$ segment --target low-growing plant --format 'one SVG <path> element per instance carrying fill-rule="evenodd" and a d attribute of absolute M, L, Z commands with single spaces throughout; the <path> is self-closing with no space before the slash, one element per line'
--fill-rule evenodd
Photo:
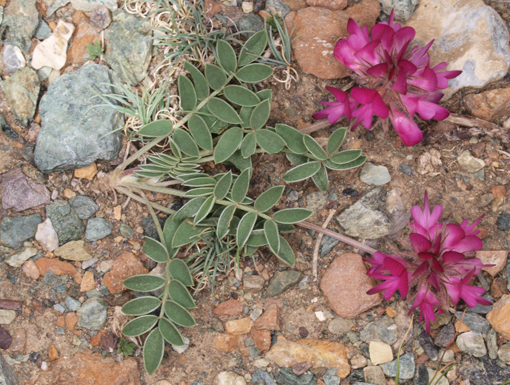
<path fill-rule="evenodd" d="M 98 57 L 99 57 L 104 53 L 104 49 L 99 41 L 100 40 L 95 40 L 93 44 L 88 44 L 86 48 L 90 60 L 94 60 Z"/>
<path fill-rule="evenodd" d="M 122 354 L 126 357 L 131 356 L 134 352 L 137 346 L 136 345 L 125 338 L 121 337 L 119 341 L 119 346 L 117 352 L 118 354 Z"/>

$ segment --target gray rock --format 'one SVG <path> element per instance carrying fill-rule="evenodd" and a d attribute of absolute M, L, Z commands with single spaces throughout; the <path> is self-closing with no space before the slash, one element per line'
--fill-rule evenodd
<path fill-rule="evenodd" d="M 340 383 L 340 378 L 337 376 L 338 372 L 337 368 L 329 368 L 324 375 L 323 378 L 325 385 L 339 385 Z"/>
<path fill-rule="evenodd" d="M 485 344 L 483 336 L 481 333 L 471 331 L 459 335 L 456 340 L 456 343 L 460 351 L 467 353 L 475 357 L 481 357 L 487 354 L 487 350 Z"/>
<path fill-rule="evenodd" d="M 143 217 L 142 220 L 142 226 L 144 231 L 144 235 L 148 237 L 150 237 L 159 241 L 160 240 L 159 235 L 157 232 L 156 227 L 153 220 L 151 216 L 147 216 L 149 217 Z M 161 227 L 163 229 L 166 218 L 157 217 Z"/>
<path fill-rule="evenodd" d="M 3 60 L 5 68 L 5 72 L 9 73 L 13 73 L 17 70 L 26 66 L 26 61 L 23 54 L 18 46 L 6 44 L 3 50 Z"/>
<path fill-rule="evenodd" d="M 411 379 L 414 377 L 415 368 L 414 355 L 413 353 L 406 353 L 400 357 L 400 378 L 404 380 Z M 393 360 L 393 361 L 386 363 L 380 365 L 385 375 L 391 377 L 396 377 L 397 371 L 397 359 Z"/>
<path fill-rule="evenodd" d="M 266 11 L 268 10 L 275 14 L 279 15 L 284 20 L 286 16 L 291 10 L 288 5 L 286 5 L 283 1 L 279 0 L 267 0 L 266 5 Z"/>
<path fill-rule="evenodd" d="M 356 203 L 345 210 L 337 217 L 339 223 L 349 236 L 357 237 L 365 239 L 375 239 L 383 237 L 387 235 L 391 232 L 392 222 L 385 210 L 387 196 L 387 192 L 380 187 L 376 187 L 370 191 Z"/>
<path fill-rule="evenodd" d="M 89 242 L 93 242 L 103 238 L 111 234 L 113 227 L 112 223 L 102 218 L 92 218 L 88 220 L 85 235 L 85 240 Z"/>
<path fill-rule="evenodd" d="M 88 12 L 92 11 L 98 6 L 103 5 L 110 9 L 110 10 L 115 11 L 118 7 L 116 0 L 71 0 L 73 7 L 77 10 Z"/>
<path fill-rule="evenodd" d="M 15 218 L 6 217 L 0 224 L 0 244 L 4 244 L 12 248 L 19 248 L 25 240 L 29 239 L 35 236 L 38 224 L 42 223 L 42 219 L 40 214 L 34 214 L 32 215 Z"/>
<path fill-rule="evenodd" d="M 244 277 L 243 282 L 243 287 L 245 292 L 253 293 L 258 292 L 259 292 L 263 289 L 265 281 L 263 277 L 259 275 L 248 275 Z"/>
<path fill-rule="evenodd" d="M 306 207 L 314 212 L 316 212 L 320 210 L 327 204 L 328 200 L 328 193 L 326 192 L 321 191 L 317 191 L 311 193 L 307 195 L 306 200 Z"/>
<path fill-rule="evenodd" d="M 81 236 L 85 230 L 85 227 L 82 221 L 68 203 L 64 201 L 55 201 L 53 204 L 46 206 L 46 214 L 50 219 L 57 234 L 59 242 L 59 245 L 63 245 L 70 241 L 81 239 Z"/>
<path fill-rule="evenodd" d="M 510 215 L 506 213 L 500 213 L 500 214 L 497 219 L 497 225 L 500 231 L 506 231 L 510 230 Z M 507 264 L 507 272 L 509 271 L 508 266 Z M 510 279 L 509 281 L 509 288 L 510 286 Z"/>
<path fill-rule="evenodd" d="M 320 256 L 322 258 L 331 252 L 331 251 L 340 241 L 334 238 L 328 236 L 324 236 L 321 243 Z"/>
<path fill-rule="evenodd" d="M 266 293 L 267 297 L 274 297 L 279 295 L 291 287 L 297 284 L 302 278 L 302 274 L 298 271 L 291 270 L 287 270 L 282 272 L 277 271 L 271 279 L 268 287 Z"/>
<path fill-rule="evenodd" d="M 42 97 L 39 109 L 42 121 L 42 127 L 38 136 L 34 156 L 35 163 L 41 171 L 47 173 L 68 170 L 88 166 L 98 159 L 107 160 L 113 160 L 118 156 L 121 146 L 121 132 L 112 132 L 122 127 L 123 123 L 113 109 L 106 107 L 93 107 L 100 103 L 93 90 L 99 94 L 114 93 L 113 87 L 106 85 L 113 83 L 112 73 L 106 66 L 95 64 L 89 64 L 73 72 L 61 76 L 51 84 L 46 94 Z"/>
<path fill-rule="evenodd" d="M 420 365 L 416 370 L 413 382 L 414 385 L 429 385 L 430 381 L 434 380 L 434 385 L 438 380 L 437 385 L 449 385 L 448 380 L 444 376 L 440 378 L 440 373 L 435 377 L 435 370 L 434 370 L 423 365 Z"/>
<path fill-rule="evenodd" d="M 508 364 L 510 363 L 510 343 L 506 343 L 501 346 L 498 351 L 498 358 L 502 361 Z"/>
<path fill-rule="evenodd" d="M 328 330 L 333 334 L 338 335 L 342 335 L 350 331 L 355 324 L 353 320 L 341 317 L 337 317 L 330 321 L 328 325 Z"/>
<path fill-rule="evenodd" d="M 69 0 L 53 0 L 51 5 L 48 7 L 47 11 L 47 15 L 50 16 L 58 9 L 66 5 L 71 1 Z"/>
<path fill-rule="evenodd" d="M 151 50 L 152 44 L 151 31 L 146 21 L 141 21 L 133 15 L 124 12 L 120 10 L 114 13 L 113 18 L 113 22 L 109 28 L 105 31 L 105 36 L 107 40 L 106 60 L 111 67 L 123 81 L 132 85 L 136 85 L 147 76 L 147 71 L 151 58 Z"/>
<path fill-rule="evenodd" d="M 14 371 L 10 365 L 6 362 L 2 355 L 0 355 L 0 384 L 3 385 L 18 385 L 18 380 L 16 375 Z"/>
<path fill-rule="evenodd" d="M 432 361 L 436 361 L 439 357 L 439 353 L 437 348 L 436 348 L 430 335 L 428 335 L 422 328 L 421 332 L 418 337 L 418 340 L 422 348 Z"/>
<path fill-rule="evenodd" d="M 390 317 L 385 316 L 380 319 L 376 321 L 376 330 L 379 337 L 382 341 L 392 346 L 397 341 L 398 335 L 397 330 L 397 326 Z"/>
<path fill-rule="evenodd" d="M 29 247 L 22 250 L 22 251 L 9 256 L 6 260 L 5 262 L 12 267 L 20 268 L 27 260 L 36 255 L 38 251 L 37 248 L 33 247 Z"/>
<path fill-rule="evenodd" d="M 394 9 L 394 19 L 398 21 L 405 21 L 409 19 L 412 15 L 417 5 L 419 4 L 419 0 L 379 0 L 381 7 L 382 12 L 389 16 Z"/>
<path fill-rule="evenodd" d="M 19 69 L 9 78 L 1 82 L 0 85 L 15 116 L 23 126 L 27 126 L 29 122 L 34 116 L 37 105 L 37 101 L 39 96 L 40 87 L 40 83 L 38 75 L 33 69 L 26 67 Z"/>
<path fill-rule="evenodd" d="M 455 335 L 455 328 L 453 324 L 449 323 L 441 329 L 437 335 L 434 340 L 434 343 L 436 346 L 446 348 L 449 344 L 452 340 Z"/>
<path fill-rule="evenodd" d="M 291 191 L 286 194 L 287 198 L 287 201 L 297 201 L 299 197 L 299 193 L 295 190 L 289 190 Z"/>
<path fill-rule="evenodd" d="M 491 305 L 483 305 L 479 303 L 477 303 L 477 304 L 474 308 L 468 307 L 466 308 L 466 312 L 469 313 L 486 314 L 490 312 L 493 307 L 492 303 Z M 492 302 L 494 302 L 493 298 L 489 294 L 485 293 L 487 294 L 482 295 L 482 297 Z"/>
<path fill-rule="evenodd" d="M 2 207 L 5 209 L 13 208 L 17 211 L 21 211 L 50 203 L 50 192 L 44 185 L 36 183 L 25 175 L 19 167 L 2 175 L 0 178 L 2 186 Z"/>
<path fill-rule="evenodd" d="M 40 19 L 39 13 L 36 7 L 36 0 L 18 0 L 16 1 L 10 1 L 8 5 L 4 10 L 4 15 L 2 25 L 3 33 L 1 42 L 4 44 L 16 45 L 27 54 L 32 44 L 31 40 L 35 33 L 39 25 Z"/>
<path fill-rule="evenodd" d="M 106 6 L 102 5 L 95 8 L 90 17 L 90 23 L 96 30 L 101 31 L 107 28 L 112 22 L 112 18 L 110 10 Z"/>
<path fill-rule="evenodd" d="M 180 346 L 177 346 L 172 344 L 172 349 L 179 354 L 183 354 L 189 347 L 190 341 L 190 339 L 183 335 L 184 345 Z"/>
<path fill-rule="evenodd" d="M 277 385 L 277 384 L 271 376 L 270 374 L 265 371 L 261 369 L 256 369 L 253 373 L 252 377 L 252 381 L 254 385 Z"/>
<path fill-rule="evenodd" d="M 57 312 L 64 313 L 65 311 L 65 307 L 63 305 L 59 304 L 55 304 L 53 307 Z"/>
<path fill-rule="evenodd" d="M 294 374 L 291 368 L 282 368 L 279 373 L 275 373 L 275 378 L 278 383 L 285 385 L 317 385 L 317 381 L 314 375 L 310 373 L 309 374 L 305 374 L 298 376 Z"/>
<path fill-rule="evenodd" d="M 457 159 L 459 166 L 463 169 L 469 173 L 475 173 L 481 170 L 486 166 L 483 160 L 476 158 L 472 156 L 469 150 L 464 150 L 461 154 Z"/>
<path fill-rule="evenodd" d="M 479 333 L 485 334 L 489 331 L 491 327 L 489 321 L 485 318 L 477 314 L 473 313 L 466 313 L 463 317 L 463 312 L 457 311 L 455 314 L 456 318 L 460 320 L 466 325 L 473 331 Z"/>
<path fill-rule="evenodd" d="M 130 226 L 126 224 L 122 223 L 121 222 L 120 228 L 120 232 L 122 236 L 128 239 L 132 238 L 134 236 L 134 232 Z"/>
<path fill-rule="evenodd" d="M 412 167 L 407 165 L 400 165 L 399 168 L 400 171 L 407 175 L 412 175 Z"/>
<path fill-rule="evenodd" d="M 494 360 L 494 359 L 498 358 L 498 355 L 497 334 L 495 330 L 491 328 L 487 334 L 486 340 L 487 344 L 487 347 L 489 358 Z"/>
<path fill-rule="evenodd" d="M 475 385 L 492 385 L 495 379 L 489 377 L 486 369 L 481 361 L 471 358 L 461 360 L 461 365 L 457 369 L 458 373 L 464 378 L 470 379 L 468 380 Z"/>
<path fill-rule="evenodd" d="M 78 215 L 80 219 L 88 219 L 98 211 L 99 207 L 94 201 L 93 199 L 87 196 L 78 195 L 70 199 L 69 203 L 71 207 Z"/>
<path fill-rule="evenodd" d="M 264 23 L 262 19 L 258 16 L 252 13 L 240 17 L 237 24 L 240 31 L 244 32 L 243 35 L 246 39 L 250 37 L 255 33 L 264 29 Z"/>
<path fill-rule="evenodd" d="M 360 176 L 360 180 L 365 183 L 369 185 L 381 186 L 391 181 L 391 177 L 386 167 L 381 165 L 377 166 L 367 161 L 363 167 Z"/>
<path fill-rule="evenodd" d="M 36 31 L 35 33 L 35 37 L 40 40 L 43 40 L 51 36 L 52 32 L 52 31 L 47 23 L 43 20 L 41 20 L 39 26 Z"/>
<path fill-rule="evenodd" d="M 211 326 L 213 330 L 219 333 L 224 333 L 225 331 L 224 326 L 222 321 L 217 318 L 213 318 L 211 322 Z"/>
<path fill-rule="evenodd" d="M 104 299 L 95 297 L 93 297 L 84 302 L 81 307 L 77 310 L 78 320 L 78 326 L 91 330 L 99 330 L 103 327 L 106 322 L 107 316 L 107 304 Z"/>
<path fill-rule="evenodd" d="M 81 303 L 77 300 L 69 296 L 68 295 L 65 299 L 65 303 L 68 310 L 68 311 L 73 312 L 77 311 L 81 306 Z"/>
<path fill-rule="evenodd" d="M 386 379 L 383 370 L 378 366 L 368 366 L 363 369 L 365 380 L 367 383 L 378 384 L 376 385 L 386 384 Z"/>

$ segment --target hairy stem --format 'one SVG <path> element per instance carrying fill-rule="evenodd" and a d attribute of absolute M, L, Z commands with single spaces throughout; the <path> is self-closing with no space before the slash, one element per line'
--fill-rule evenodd
<path fill-rule="evenodd" d="M 138 192 L 142 197 L 145 202 L 145 203 L 148 208 L 152 218 L 158 234 L 161 242 L 164 242 L 164 236 L 163 231 L 159 222 L 159 220 L 155 212 L 151 203 L 147 197 L 144 192 L 139 190 Z"/>

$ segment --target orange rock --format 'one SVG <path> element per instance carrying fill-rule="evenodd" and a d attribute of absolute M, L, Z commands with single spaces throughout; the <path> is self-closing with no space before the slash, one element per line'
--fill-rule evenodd
<path fill-rule="evenodd" d="M 501 251 L 476 251 L 476 257 L 480 259 L 483 264 L 494 265 L 494 266 L 487 268 L 483 268 L 482 270 L 486 271 L 493 277 L 503 269 L 506 265 L 507 260 L 508 256 L 508 251 L 501 250 Z"/>
<path fill-rule="evenodd" d="M 393 309 L 391 307 L 387 307 L 386 310 L 386 314 L 390 317 L 392 318 L 396 316 L 397 314 L 397 312 Z"/>
<path fill-rule="evenodd" d="M 462 333 L 471 331 L 471 329 L 466 325 L 459 320 L 457 320 L 455 324 L 455 328 L 456 330 L 459 334 Z"/>
<path fill-rule="evenodd" d="M 25 275 L 29 278 L 36 280 L 39 278 L 40 274 L 39 270 L 37 266 L 34 261 L 30 259 L 23 264 L 23 268 L 22 269 Z"/>
<path fill-rule="evenodd" d="M 238 340 L 238 344 L 237 346 L 241 354 L 247 357 L 250 357 L 251 355 L 249 348 L 245 345 L 245 341 L 248 336 L 246 335 L 240 335 Z"/>
<path fill-rule="evenodd" d="M 115 220 L 120 221 L 122 216 L 122 207 L 121 205 L 117 205 L 114 209 L 114 218 Z"/>
<path fill-rule="evenodd" d="M 260 317 L 258 317 L 253 325 L 253 328 L 261 330 L 276 331 L 280 330 L 279 320 L 280 316 L 280 312 L 278 308 L 277 304 L 273 303 L 275 304 L 270 305 Z"/>
<path fill-rule="evenodd" d="M 66 324 L 68 329 L 71 331 L 73 331 L 75 327 L 78 322 L 78 318 L 75 312 L 70 312 L 66 314 L 65 319 Z"/>
<path fill-rule="evenodd" d="M 252 319 L 250 317 L 246 317 L 241 319 L 228 321 L 225 324 L 225 329 L 228 334 L 237 335 L 248 334 L 250 331 L 252 327 L 253 323 Z"/>
<path fill-rule="evenodd" d="M 81 352 L 70 358 L 63 357 L 49 366 L 48 370 L 44 371 L 40 371 L 30 380 L 29 385 L 67 385 L 71 384 L 80 385 L 141 385 L 140 378 L 140 374 L 136 360 L 132 357 L 124 358 L 121 363 L 115 362 L 113 358 L 109 358 L 103 359 L 100 354 L 93 354 L 89 351 Z"/>
<path fill-rule="evenodd" d="M 56 326 L 61 327 L 63 328 L 65 325 L 65 320 L 63 315 L 62 315 L 60 316 L 59 316 L 56 322 Z"/>
<path fill-rule="evenodd" d="M 231 352 L 237 348 L 238 344 L 239 336 L 235 335 L 223 334 L 217 334 L 215 337 L 213 347 L 218 350 L 224 352 Z"/>
<path fill-rule="evenodd" d="M 42 312 L 43 314 L 45 310 L 44 308 L 39 302 L 34 300 L 33 302 L 32 300 L 32 304 L 36 310 L 37 311 L 42 314 Z"/>
<path fill-rule="evenodd" d="M 57 275 L 70 275 L 75 276 L 77 272 L 76 268 L 72 264 L 55 259 L 45 258 L 44 257 L 36 260 L 36 264 L 42 276 L 44 276 L 48 270 L 52 272 Z"/>
<path fill-rule="evenodd" d="M 74 172 L 74 176 L 77 178 L 84 178 L 89 180 L 93 180 L 94 176 L 98 173 L 97 167 L 95 163 L 94 163 L 89 166 L 84 167 L 79 169 L 75 169 Z"/>
<path fill-rule="evenodd" d="M 212 19 L 216 13 L 222 12 L 222 9 L 219 3 L 214 0 L 205 0 L 204 2 L 204 6 L 207 17 Z"/>
<path fill-rule="evenodd" d="M 236 316 L 240 315 L 243 311 L 243 304 L 238 301 L 233 299 L 229 299 L 229 300 L 222 302 L 213 310 L 213 314 L 221 316 Z"/>
<path fill-rule="evenodd" d="M 486 317 L 489 322 L 495 331 L 501 335 L 508 340 L 510 340 L 510 295 L 508 294 L 502 297 L 495 303 L 492 310 L 488 313 Z"/>
<path fill-rule="evenodd" d="M 335 367 L 338 371 L 338 376 L 343 379 L 349 375 L 350 371 L 350 367 L 347 358 L 345 345 L 336 342 L 322 341 L 309 339 L 305 340 L 300 340 L 296 342 L 288 341 L 284 336 L 278 336 L 277 342 L 264 357 L 274 362 L 281 367 L 291 367 L 299 363 L 307 361 L 311 363 L 313 368 L 327 367 L 328 368 Z"/>
<path fill-rule="evenodd" d="M 366 268 L 360 255 L 351 253 L 347 253 L 339 256 L 333 261 L 321 280 L 320 287 L 326 297 L 328 304 L 339 316 L 351 319 L 382 302 L 381 294 L 369 295 L 365 293 L 375 285 L 375 281 L 370 277 L 366 275 Z"/>
<path fill-rule="evenodd" d="M 249 336 L 254 342 L 256 348 L 263 352 L 268 351 L 271 346 L 271 332 L 268 330 L 260 330 L 253 328 L 250 332 Z"/>
<path fill-rule="evenodd" d="M 487 120 L 499 119 L 507 114 L 508 108 L 508 101 L 510 98 L 510 88 L 501 88 L 478 93 L 480 94 L 472 94 L 468 95 L 463 98 L 464 103 L 468 110 L 473 115 L 482 119 Z"/>
<path fill-rule="evenodd" d="M 130 252 L 124 251 L 119 257 L 115 259 L 112 268 L 104 277 L 104 284 L 112 294 L 125 292 L 124 291 L 128 289 L 122 284 L 124 280 L 132 276 L 140 274 L 147 274 L 148 270 L 143 265 L 141 261 Z"/>
<path fill-rule="evenodd" d="M 348 2 L 347 0 L 307 0 L 306 2 L 309 6 L 316 7 L 321 7 L 329 9 L 334 11 L 343 9 L 347 6 Z"/>
<path fill-rule="evenodd" d="M 73 36 L 72 45 L 67 54 L 67 64 L 77 64 L 85 62 L 88 58 L 87 46 L 90 44 L 94 44 L 95 40 L 101 41 L 101 36 L 89 22 L 88 18 L 82 11 L 76 11 L 73 16 L 73 23 L 76 27 Z"/>
<path fill-rule="evenodd" d="M 490 291 L 492 298 L 497 299 L 501 298 L 501 297 L 506 294 L 510 294 L 507 288 L 507 282 L 506 278 L 502 277 L 497 277 L 493 280 Z"/>
<path fill-rule="evenodd" d="M 95 288 L 95 284 L 94 275 L 91 271 L 86 271 L 83 276 L 82 281 L 80 287 L 80 292 L 86 292 L 94 289 Z"/>
<path fill-rule="evenodd" d="M 58 350 L 56 348 L 52 343 L 49 347 L 48 353 L 49 357 L 49 362 L 58 360 L 59 356 Z"/>
<path fill-rule="evenodd" d="M 498 186 L 493 186 L 492 189 L 492 194 L 493 194 L 495 198 L 504 198 L 506 194 L 506 190 L 505 186 L 500 185 Z"/>
<path fill-rule="evenodd" d="M 89 340 L 90 344 L 95 347 L 99 345 L 101 341 L 101 337 L 105 334 L 107 333 L 107 331 L 106 329 L 102 329 Z"/>

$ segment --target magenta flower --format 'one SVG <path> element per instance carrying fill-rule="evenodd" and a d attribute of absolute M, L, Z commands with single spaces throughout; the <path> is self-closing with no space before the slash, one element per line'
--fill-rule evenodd
<path fill-rule="evenodd" d="M 371 295 L 385 290 L 384 296 L 387 301 L 398 289 L 402 298 L 407 298 L 412 304 L 410 311 L 420 308 L 420 318 L 425 320 L 427 332 L 430 332 L 430 322 L 435 320 L 436 311 L 440 313 L 448 309 L 452 302 L 457 305 L 461 298 L 470 307 L 474 307 L 479 303 L 487 306 L 491 302 L 480 296 L 485 289 L 468 285 L 472 277 L 481 273 L 482 268 L 491 266 L 482 263 L 478 258 L 474 258 L 474 252 L 481 249 L 483 245 L 481 240 L 476 236 L 479 231 L 474 228 L 481 221 L 481 217 L 471 224 L 466 220 L 459 225 L 438 223 L 443 210 L 441 206 L 435 206 L 431 213 L 428 200 L 427 193 L 425 193 L 424 210 L 416 205 L 410 210 L 414 221 L 409 223 L 413 231 L 410 235 L 412 251 L 395 255 L 385 254 L 378 252 L 366 261 L 373 264 L 366 274 L 383 282 L 366 292 Z"/>
<path fill-rule="evenodd" d="M 428 50 L 434 41 L 421 48 L 419 46 L 409 47 L 415 35 L 415 30 L 410 27 L 403 27 L 398 23 L 394 23 L 392 11 L 388 22 L 377 23 L 369 32 L 366 26 L 360 27 L 353 19 L 349 20 L 347 28 L 351 36 L 339 40 L 334 49 L 334 55 L 337 60 L 355 73 L 355 77 L 360 87 L 356 87 L 351 90 L 352 98 L 342 91 L 330 87 L 326 88 L 334 94 L 338 101 L 333 103 L 321 102 L 331 106 L 313 115 L 315 119 L 327 118 L 332 124 L 344 116 L 349 120 L 356 118 L 351 124 L 351 129 L 355 129 L 361 122 L 367 129 L 371 129 L 374 114 L 383 120 L 389 118 L 404 144 L 408 146 L 414 145 L 421 141 L 423 136 L 413 118 L 417 113 L 424 120 L 442 120 L 449 116 L 449 111 L 437 104 L 443 95 L 438 89 L 445 89 L 448 85 L 448 80 L 457 77 L 462 71 L 439 71 L 446 67 L 447 63 L 443 62 L 431 68 Z"/>

